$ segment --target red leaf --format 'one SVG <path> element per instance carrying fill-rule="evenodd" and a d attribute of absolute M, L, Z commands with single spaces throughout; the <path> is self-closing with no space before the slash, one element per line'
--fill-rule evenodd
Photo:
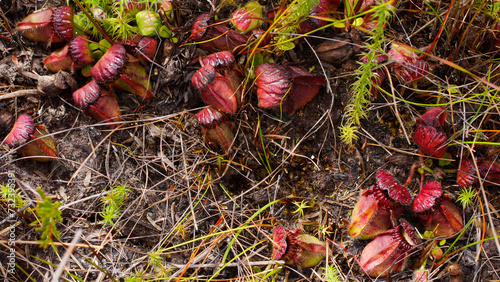
<path fill-rule="evenodd" d="M 402 185 L 397 182 L 391 174 L 383 170 L 379 170 L 376 177 L 377 181 L 377 185 L 383 190 L 387 191 L 389 197 L 399 203 L 404 205 L 408 205 L 411 201 L 411 196 L 409 192 Z"/>
<path fill-rule="evenodd" d="M 435 205 L 437 199 L 441 197 L 442 193 L 442 188 L 440 184 L 436 182 L 431 181 L 426 184 L 422 189 L 415 199 L 411 207 L 413 211 L 418 213 L 423 212 L 429 209 Z"/>

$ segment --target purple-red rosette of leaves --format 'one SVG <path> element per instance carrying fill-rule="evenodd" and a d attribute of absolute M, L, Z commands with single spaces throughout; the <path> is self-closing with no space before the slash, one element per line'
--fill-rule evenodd
<path fill-rule="evenodd" d="M 447 115 L 443 108 L 437 107 L 429 110 L 416 121 L 417 125 L 417 128 L 413 136 L 414 141 L 419 147 L 419 151 L 423 154 L 436 158 L 442 157 L 445 153 L 447 149 L 446 143 L 447 139 L 445 132 L 444 134 L 443 126 Z"/>
<path fill-rule="evenodd" d="M 395 61 L 395 62 L 392 68 L 394 73 L 399 80 L 405 83 L 412 83 L 417 81 L 429 74 L 429 65 L 426 61 L 421 59 L 415 52 L 408 48 L 403 45 L 397 44 L 393 44 L 391 49 L 388 54 L 389 54 L 390 59 Z"/>
<path fill-rule="evenodd" d="M 52 20 L 52 26 L 54 30 L 55 34 L 66 41 L 72 40 L 73 36 L 73 18 L 74 12 L 72 6 L 60 6 L 55 9 L 52 15 L 51 22 Z"/>
<path fill-rule="evenodd" d="M 247 37 L 229 28 L 225 23 L 212 21 L 210 18 L 210 14 L 205 13 L 196 18 L 191 31 L 191 39 L 196 42 L 200 42 L 198 45 L 203 49 L 207 51 L 223 51 L 228 50 L 237 52 L 244 47 L 247 42 Z"/>
<path fill-rule="evenodd" d="M 31 40 L 39 42 L 44 42 L 49 44 L 53 43 L 57 43 L 63 41 L 62 38 L 55 34 L 52 24 L 52 16 L 54 11 L 51 7 L 46 9 L 36 11 L 29 15 L 22 21 L 17 24 L 17 28 L 21 33 L 25 37 Z"/>
<path fill-rule="evenodd" d="M 25 114 L 21 114 L 18 118 L 12 129 L 5 140 L 6 144 L 12 147 L 17 147 L 22 146 L 17 150 L 25 157 L 29 157 L 35 161 L 46 162 L 50 161 L 58 157 L 56 146 L 53 138 L 49 134 L 44 126 L 40 125 L 35 125 L 33 119 L 29 116 Z"/>
<path fill-rule="evenodd" d="M 323 76 L 313 75 L 306 71 L 295 67 L 288 66 L 284 66 L 276 64 L 265 63 L 260 65 L 256 68 L 256 79 L 255 83 L 257 87 L 257 94 L 259 101 L 259 106 L 263 108 L 271 108 L 280 109 L 287 113 L 292 113 L 306 104 L 316 96 L 320 88 L 325 82 Z"/>
<path fill-rule="evenodd" d="M 463 223 L 461 215 L 458 209 L 448 196 L 443 194 L 441 184 L 431 181 L 424 186 L 415 199 L 411 207 L 411 208 L 417 215 L 423 224 L 426 230 L 433 231 L 435 236 L 455 236 L 463 229 Z"/>
<path fill-rule="evenodd" d="M 241 103 L 241 99 L 242 95 L 240 86 L 243 78 L 241 72 L 234 67 L 234 57 L 230 51 L 223 51 L 205 57 L 202 61 L 202 68 L 195 73 L 192 78 L 192 82 L 195 87 L 199 89 L 203 100 L 218 110 L 227 113 L 236 113 Z"/>
<path fill-rule="evenodd" d="M 500 163 L 492 161 L 480 160 L 476 162 L 478 170 L 477 170 L 475 165 L 473 160 L 466 159 L 462 159 L 459 169 L 457 173 L 457 184 L 462 187 L 467 187 L 478 183 L 478 176 L 477 172 L 478 171 L 482 181 L 484 185 L 500 185 Z"/>
<path fill-rule="evenodd" d="M 315 237 L 307 234 L 304 234 L 302 230 L 298 229 L 293 231 L 287 230 L 281 226 L 276 226 L 273 232 L 273 247 L 272 260 L 284 260 L 286 265 L 293 266 L 300 269 L 314 267 L 326 257 L 326 244 L 322 241 Z"/>
<path fill-rule="evenodd" d="M 114 81 L 118 78 L 120 73 L 124 67 L 127 61 L 127 57 L 125 47 L 119 44 L 113 44 L 94 66 L 90 69 L 90 73 L 92 77 L 96 82 L 101 84 Z"/>
<path fill-rule="evenodd" d="M 105 121 L 110 128 L 116 127 L 116 124 L 112 124 L 115 122 L 121 121 L 121 114 L 118 103 L 114 94 L 103 86 L 99 85 L 95 80 L 92 80 L 84 86 L 73 93 L 73 99 L 76 105 L 82 109 L 85 115 L 90 116 L 99 121 Z"/>
<path fill-rule="evenodd" d="M 372 277 L 382 277 L 388 274 L 390 275 L 403 269 L 407 259 L 412 251 L 415 250 L 420 241 L 409 224 L 402 220 L 400 225 L 397 226 L 393 229 L 388 230 L 377 235 L 363 250 L 360 259 L 360 265 L 363 271 Z"/>
<path fill-rule="evenodd" d="M 196 116 L 207 143 L 213 147 L 221 146 L 226 152 L 228 152 L 234 139 L 234 136 L 232 130 L 232 123 L 222 114 L 213 107 L 207 107 L 198 113 Z"/>
<path fill-rule="evenodd" d="M 402 185 L 397 182 L 391 174 L 383 170 L 378 170 L 376 178 L 376 184 L 369 189 L 363 192 L 352 212 L 351 217 L 351 221 L 348 230 L 349 235 L 353 238 L 365 240 L 366 239 L 371 239 L 380 233 L 394 227 L 394 223 L 401 217 L 404 209 L 403 205 L 407 205 L 411 203 L 411 195 Z"/>

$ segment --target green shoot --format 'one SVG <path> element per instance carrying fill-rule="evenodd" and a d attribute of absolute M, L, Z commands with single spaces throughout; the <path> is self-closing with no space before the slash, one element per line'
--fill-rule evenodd
<path fill-rule="evenodd" d="M 149 265 L 154 266 L 152 267 L 157 267 L 161 265 L 163 263 L 163 259 L 160 254 L 162 254 L 161 253 L 157 251 L 154 251 L 149 254 L 148 261 Z"/>
<path fill-rule="evenodd" d="M 362 63 L 356 71 L 357 80 L 353 84 L 351 90 L 352 96 L 349 103 L 346 108 L 346 112 L 341 131 L 341 135 L 342 141 L 350 145 L 357 139 L 357 128 L 360 124 L 360 120 L 367 117 L 368 113 L 368 107 L 370 103 L 371 94 L 370 89 L 375 86 L 372 81 L 374 74 L 372 69 L 377 68 L 376 57 L 383 53 L 382 46 L 385 39 L 384 32 L 389 21 L 395 9 L 389 1 L 388 3 L 380 5 L 374 9 L 373 19 L 376 19 L 377 24 L 371 31 L 370 39 L 371 43 L 366 46 L 368 52 L 364 54 L 367 59 L 367 63 Z"/>
<path fill-rule="evenodd" d="M 112 227 L 114 224 L 114 220 L 120 217 L 121 213 L 121 209 L 125 202 L 130 191 L 126 186 L 126 184 L 122 184 L 124 185 L 120 185 L 113 187 L 109 192 L 108 190 L 101 199 L 103 205 L 103 209 L 102 214 L 104 224 L 109 223 Z"/>
<path fill-rule="evenodd" d="M 161 255 L 161 252 L 157 250 L 158 251 L 154 251 L 149 254 L 148 264 L 152 267 L 155 273 L 155 277 L 165 279 L 170 279 L 170 277 L 174 269 L 166 265 L 164 260 Z"/>
<path fill-rule="evenodd" d="M 310 207 L 308 201 L 304 200 L 303 199 L 300 203 L 298 202 L 293 202 L 293 203 L 297 208 L 296 210 L 291 213 L 298 213 L 299 218 L 303 218 L 305 214 L 304 212 L 306 208 L 307 209 L 312 207 L 311 205 Z"/>
<path fill-rule="evenodd" d="M 351 122 L 352 123 L 344 123 L 340 128 L 340 138 L 343 143 L 353 145 L 355 141 L 359 138 L 358 135 L 358 127 Z"/>
<path fill-rule="evenodd" d="M 334 262 L 324 267 L 322 267 L 321 270 L 323 270 L 323 281 L 330 282 L 339 282 L 344 281 L 341 276 L 341 272 L 338 265 Z"/>
<path fill-rule="evenodd" d="M 317 229 L 315 233 L 320 239 L 325 240 L 325 238 L 329 237 L 333 232 L 331 226 L 325 225 L 320 225 Z"/>
<path fill-rule="evenodd" d="M 42 232 L 41 239 L 43 240 L 39 241 L 41 248 L 45 248 L 52 244 L 54 239 L 60 239 L 60 233 L 58 230 L 56 224 L 62 222 L 61 210 L 60 212 L 59 208 L 62 203 L 58 202 L 53 203 L 51 198 L 48 198 L 40 187 L 37 190 L 42 200 L 38 202 L 35 209 L 38 219 L 30 225 L 41 225 L 34 230 Z"/>
<path fill-rule="evenodd" d="M 13 207 L 17 209 L 24 207 L 26 204 L 26 202 L 22 193 L 19 189 L 14 189 L 10 186 L 8 185 L 0 185 L 0 200 L 5 202 L 10 206 L 8 207 Z"/>
<path fill-rule="evenodd" d="M 277 48 L 284 51 L 290 50 L 295 47 L 294 43 L 290 41 L 294 36 L 299 28 L 300 23 L 307 19 L 312 8 L 318 4 L 318 0 L 293 0 L 289 5 L 281 7 L 288 7 L 281 9 L 275 17 L 275 22 L 280 23 L 271 31 L 278 33 L 275 39 Z"/>
<path fill-rule="evenodd" d="M 462 206 L 464 210 L 465 209 L 468 207 L 473 205 L 473 199 L 477 196 L 477 192 L 471 187 L 467 188 L 465 187 L 464 186 L 458 194 L 458 203 L 459 201 Z"/>
<path fill-rule="evenodd" d="M 117 38 L 121 39 L 125 41 L 135 36 L 138 32 L 138 27 L 131 25 L 134 20 L 134 18 L 127 15 L 123 16 L 119 16 L 111 18 L 105 19 L 104 20 L 106 32 L 108 32 L 112 38 Z"/>

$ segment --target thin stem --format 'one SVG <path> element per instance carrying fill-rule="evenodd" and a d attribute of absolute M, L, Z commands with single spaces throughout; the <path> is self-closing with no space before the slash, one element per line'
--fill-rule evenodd
<path fill-rule="evenodd" d="M 114 44 L 114 42 L 113 40 L 106 32 L 102 27 L 94 18 L 88 11 L 86 8 L 88 8 L 85 2 L 84 1 L 85 8 L 80 1 L 81 0 L 75 0 L 76 3 L 79 7 L 84 13 L 94 26 L 103 36 L 110 44 Z"/>

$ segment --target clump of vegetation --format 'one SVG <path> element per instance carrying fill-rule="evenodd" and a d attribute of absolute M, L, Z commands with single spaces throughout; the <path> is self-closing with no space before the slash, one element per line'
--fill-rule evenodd
<path fill-rule="evenodd" d="M 21 189 L 14 189 L 12 188 L 8 185 L 1 184 L 0 187 L 0 195 L 1 199 L 0 200 L 8 204 L 8 205 L 12 204 L 14 208 L 18 209 L 24 207 L 26 204 L 25 198 L 23 194 L 20 190 Z"/>
<path fill-rule="evenodd" d="M 477 191 L 471 187 L 467 188 L 468 187 L 462 187 L 458 195 L 457 201 L 461 204 L 463 209 L 465 209 L 473 205 L 474 203 L 474 199 L 477 195 Z"/>
<path fill-rule="evenodd" d="M 368 106 L 370 106 L 372 94 L 371 89 L 375 87 L 373 78 L 374 76 L 374 69 L 378 68 L 378 64 L 376 59 L 379 55 L 384 53 L 383 48 L 383 44 L 385 41 L 385 34 L 386 27 L 396 8 L 389 2 L 376 6 L 372 18 L 377 22 L 371 30 L 366 48 L 368 51 L 363 54 L 366 58 L 366 62 L 360 64 L 359 68 L 355 71 L 356 80 L 352 85 L 351 90 L 352 96 L 345 110 L 345 114 L 341 131 L 341 138 L 344 143 L 351 145 L 358 139 L 358 129 L 360 125 L 360 121 L 368 116 Z"/>
<path fill-rule="evenodd" d="M 172 36 L 172 32 L 161 22 L 161 18 L 157 11 L 159 11 L 163 1 L 157 0 L 81 0 L 82 6 L 88 7 L 88 15 L 82 11 L 76 14 L 74 20 L 83 32 L 95 36 L 99 36 L 100 32 L 93 23 L 98 22 L 112 38 L 124 41 L 131 39 L 138 34 L 145 36 L 160 36 L 164 38 L 169 38 L 173 41 L 178 40 Z M 170 10 L 165 10 L 166 16 L 170 15 Z M 90 15 L 92 19 L 87 16 Z"/>
<path fill-rule="evenodd" d="M 280 7 L 276 14 L 274 24 L 275 24 L 274 28 L 271 32 L 277 33 L 275 37 L 274 36 L 275 43 L 278 49 L 285 51 L 295 48 L 295 44 L 293 43 L 293 39 L 298 36 L 296 35 L 301 23 L 307 19 L 312 8 L 318 5 L 319 0 L 294 0 L 288 5 Z"/>
<path fill-rule="evenodd" d="M 61 203 L 59 202 L 53 202 L 51 198 L 47 197 L 42 189 L 38 187 L 37 191 L 41 198 L 41 199 L 37 204 L 35 211 L 37 216 L 37 220 L 32 223 L 32 225 L 40 225 L 35 230 L 42 233 L 40 242 L 40 247 L 45 248 L 52 244 L 56 240 L 60 238 L 60 232 L 57 227 L 57 224 L 62 222 L 62 218 L 60 209 Z"/>
<path fill-rule="evenodd" d="M 103 205 L 102 210 L 103 223 L 107 224 L 114 225 L 116 219 L 117 219 L 121 216 L 122 208 L 126 202 L 128 195 L 130 191 L 125 184 L 112 187 L 112 189 L 108 191 L 101 197 L 101 201 Z"/>

